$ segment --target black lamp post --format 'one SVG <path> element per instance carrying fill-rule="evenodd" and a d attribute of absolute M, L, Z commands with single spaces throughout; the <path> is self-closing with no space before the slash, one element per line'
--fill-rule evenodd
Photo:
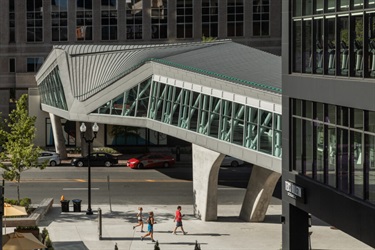
<path fill-rule="evenodd" d="M 90 164 L 91 144 L 94 140 L 96 138 L 99 127 L 96 122 L 92 127 L 92 130 L 95 136 L 90 139 L 85 137 L 86 127 L 84 123 L 82 123 L 80 127 L 80 130 L 82 138 L 83 138 L 88 145 L 88 207 L 86 213 L 88 215 L 92 215 L 93 213 L 91 207 L 91 168 Z"/>

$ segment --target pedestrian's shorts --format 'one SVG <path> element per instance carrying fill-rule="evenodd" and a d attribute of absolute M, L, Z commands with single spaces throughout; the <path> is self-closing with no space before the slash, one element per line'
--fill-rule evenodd
<path fill-rule="evenodd" d="M 176 223 L 176 227 L 181 227 L 182 225 L 182 221 L 177 221 Z"/>

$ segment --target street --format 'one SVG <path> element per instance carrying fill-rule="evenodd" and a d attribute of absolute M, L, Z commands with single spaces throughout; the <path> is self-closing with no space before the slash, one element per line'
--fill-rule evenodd
<path fill-rule="evenodd" d="M 141 170 L 131 169 L 123 166 L 114 166 L 109 168 L 103 167 L 91 167 L 92 204 L 116 204 L 120 205 L 143 204 L 157 204 L 162 205 L 183 204 L 192 204 L 194 199 L 193 194 L 192 171 L 191 163 L 177 162 L 176 166 L 172 168 L 146 169 Z M 87 190 L 87 176 L 88 171 L 87 167 L 78 168 L 66 165 L 55 167 L 48 167 L 44 170 L 32 169 L 22 173 L 20 191 L 22 197 L 30 197 L 33 203 L 39 203 L 43 198 L 50 197 L 54 198 L 54 203 L 58 203 L 62 194 L 67 200 L 81 199 L 83 204 L 87 204 L 88 191 Z M 251 170 L 251 165 L 244 165 L 236 168 L 226 167 L 222 167 L 219 174 L 218 199 L 218 203 L 227 205 L 238 204 L 242 203 Z M 10 198 L 16 198 L 16 183 L 5 182 L 5 197 Z"/>

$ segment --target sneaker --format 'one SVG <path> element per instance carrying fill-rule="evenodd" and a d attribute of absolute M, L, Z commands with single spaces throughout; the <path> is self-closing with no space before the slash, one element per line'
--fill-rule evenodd
<path fill-rule="evenodd" d="M 133 231 L 135 228 L 135 226 L 133 226 Z"/>
<path fill-rule="evenodd" d="M 152 240 L 152 242 L 155 242 L 155 240 Z"/>
<path fill-rule="evenodd" d="M 141 240 L 142 242 L 144 238 L 141 236 Z"/>
<path fill-rule="evenodd" d="M 185 232 L 183 234 L 185 235 L 189 232 Z"/>
<path fill-rule="evenodd" d="M 176 235 L 176 233 L 174 232 L 171 233 L 174 235 Z"/>
<path fill-rule="evenodd" d="M 141 230 L 141 232 L 146 232 L 143 230 Z"/>

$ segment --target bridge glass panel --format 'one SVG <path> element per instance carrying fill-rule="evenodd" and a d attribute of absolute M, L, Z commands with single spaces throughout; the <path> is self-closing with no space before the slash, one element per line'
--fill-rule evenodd
<path fill-rule="evenodd" d="M 241 104 L 233 103 L 233 119 L 232 128 L 233 132 L 232 137 L 233 138 L 232 141 L 234 144 L 237 144 L 242 146 L 244 142 L 244 122 L 245 106 Z"/>
<path fill-rule="evenodd" d="M 273 138 L 272 133 L 272 129 L 273 117 L 271 112 L 260 110 L 260 116 L 259 137 L 260 135 L 259 151 L 269 154 L 272 154 L 272 143 L 273 145 L 272 138 Z"/>
<path fill-rule="evenodd" d="M 196 132 L 254 150 L 257 150 L 280 158 L 282 153 L 281 142 L 281 137 L 282 133 L 281 124 L 281 115 L 251 107 L 213 96 L 177 87 L 148 79 L 128 90 L 99 107 L 94 113 L 118 116 L 128 116 L 147 117 L 151 119 L 176 126 Z M 161 145 L 159 136 L 155 139 L 155 143 Z M 152 136 L 150 136 L 150 142 L 152 142 Z"/>

